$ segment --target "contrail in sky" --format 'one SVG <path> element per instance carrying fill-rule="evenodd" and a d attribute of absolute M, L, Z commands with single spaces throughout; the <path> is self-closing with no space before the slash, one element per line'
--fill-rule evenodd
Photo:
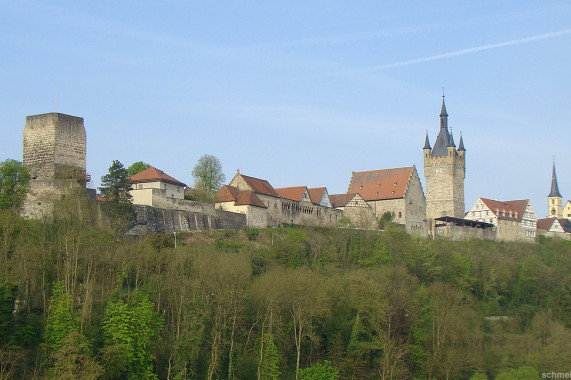
<path fill-rule="evenodd" d="M 514 46 L 530 42 L 552 38 L 571 34 L 571 29 L 567 29 L 559 31 L 547 33 L 525 38 L 486 45 L 470 48 L 463 49 L 441 54 L 420 58 L 408 60 L 387 64 L 365 68 L 357 71 L 373 71 L 404 66 L 447 58 L 474 53 L 487 50 L 495 49 L 508 46 Z"/>

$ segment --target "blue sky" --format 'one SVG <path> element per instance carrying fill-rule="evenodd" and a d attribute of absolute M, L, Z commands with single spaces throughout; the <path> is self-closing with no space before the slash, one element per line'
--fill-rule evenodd
<path fill-rule="evenodd" d="M 468 210 L 479 196 L 503 200 L 530 198 L 539 217 L 546 216 L 546 197 L 550 189 L 552 157 L 556 159 L 560 191 L 566 200 L 571 198 L 571 130 L 571 2 L 565 1 L 332 1 L 247 2 L 147 1 L 132 2 L 112 1 L 0 1 L 0 98 L 3 111 L 0 116 L 2 158 L 22 158 L 22 135 L 26 116 L 55 111 L 85 118 L 87 134 L 87 168 L 96 187 L 114 158 L 127 165 L 143 160 L 192 186 L 191 169 L 205 152 L 221 159 L 228 182 L 239 168 L 242 173 L 269 180 L 274 187 L 297 186 L 327 186 L 330 193 L 345 193 L 352 172 L 415 165 L 423 179 L 422 147 L 427 129 L 432 143 L 437 137 L 442 90 L 444 86 L 449 119 L 457 143 L 462 130 L 467 153 L 465 200 Z"/>

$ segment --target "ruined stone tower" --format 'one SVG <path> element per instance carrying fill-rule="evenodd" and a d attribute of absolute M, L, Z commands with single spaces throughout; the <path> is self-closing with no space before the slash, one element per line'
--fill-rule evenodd
<path fill-rule="evenodd" d="M 23 163 L 29 170 L 31 177 L 30 192 L 24 204 L 23 215 L 29 217 L 40 217 L 50 212 L 53 207 L 53 202 L 58 199 L 72 187 L 84 187 L 86 180 L 86 135 L 83 118 L 57 113 L 48 113 L 26 117 L 26 123 L 23 134 Z"/>
<path fill-rule="evenodd" d="M 437 217 L 448 216 L 459 218 L 464 218 L 464 189 L 465 167 L 465 151 L 462 135 L 457 150 L 452 134 L 448 128 L 448 117 L 443 96 L 440 118 L 440 130 L 433 148 L 431 148 L 427 132 L 423 150 L 424 158 L 424 175 L 426 179 L 426 210 L 427 222 L 431 223 Z"/>

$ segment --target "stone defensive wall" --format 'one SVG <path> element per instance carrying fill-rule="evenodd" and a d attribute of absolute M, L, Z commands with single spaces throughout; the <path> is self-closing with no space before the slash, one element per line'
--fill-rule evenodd
<path fill-rule="evenodd" d="M 246 226 L 246 215 L 219 210 L 212 209 L 212 212 L 206 212 L 158 208 L 150 206 L 134 205 L 136 217 L 134 226 L 129 229 L 128 234 L 136 235 L 140 235 L 159 232 L 188 232 L 204 230 L 233 229 L 240 229 Z M 202 205 L 209 206 L 209 204 L 203 204 Z"/>

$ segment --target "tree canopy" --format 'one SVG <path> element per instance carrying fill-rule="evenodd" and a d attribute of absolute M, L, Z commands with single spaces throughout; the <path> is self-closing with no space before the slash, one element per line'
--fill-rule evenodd
<path fill-rule="evenodd" d="M 128 177 L 132 177 L 132 176 L 141 172 L 151 167 L 151 165 L 142 161 L 137 161 L 130 165 L 127 169 L 127 173 Z"/>
<path fill-rule="evenodd" d="M 106 205 L 109 210 L 116 227 L 122 226 L 133 218 L 133 214 L 132 197 L 130 193 L 131 185 L 127 171 L 121 162 L 114 160 L 112 164 L 109 168 L 108 174 L 104 175 L 101 179 L 101 185 L 99 188 L 100 193 L 106 198 Z"/>
<path fill-rule="evenodd" d="M 15 209 L 19 208 L 26 197 L 29 187 L 30 176 L 26 167 L 19 161 L 8 159 L 7 160 L 0 162 L 0 209 Z"/>
<path fill-rule="evenodd" d="M 219 190 L 226 178 L 222 170 L 222 166 L 218 158 L 212 155 L 206 154 L 200 157 L 192 172 L 192 176 L 194 177 L 194 185 L 195 189 L 205 194 L 208 198 L 213 199 L 215 193 Z"/>

